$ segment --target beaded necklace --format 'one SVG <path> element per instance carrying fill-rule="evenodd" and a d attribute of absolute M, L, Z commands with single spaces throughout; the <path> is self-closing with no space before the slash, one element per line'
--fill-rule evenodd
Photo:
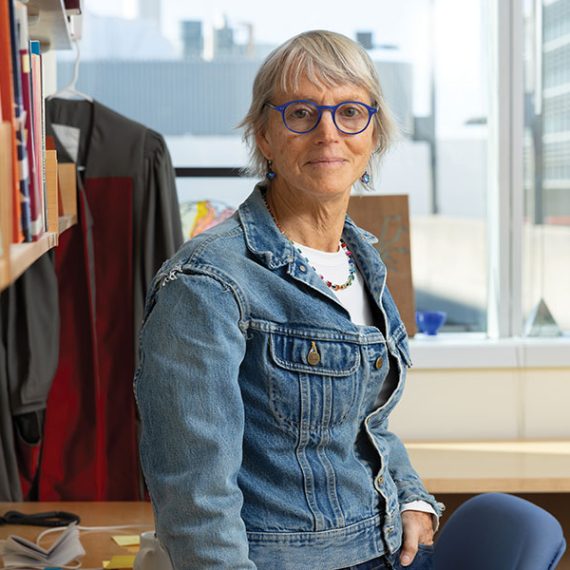
<path fill-rule="evenodd" d="M 354 261 L 352 258 L 352 252 L 348 249 L 347 245 L 341 237 L 340 242 L 340 246 L 348 258 L 349 268 L 349 274 L 347 280 L 341 284 L 336 284 L 326 279 L 323 275 L 319 274 L 315 267 L 311 264 L 307 257 L 303 254 L 302 250 L 294 244 L 294 243 L 286 233 L 277 220 L 267 200 L 266 194 L 263 193 L 264 202 L 266 207 L 277 227 L 299 253 L 305 261 L 319 276 L 327 286 L 334 291 L 338 291 L 348 288 L 353 283 L 355 278 L 356 268 Z"/>

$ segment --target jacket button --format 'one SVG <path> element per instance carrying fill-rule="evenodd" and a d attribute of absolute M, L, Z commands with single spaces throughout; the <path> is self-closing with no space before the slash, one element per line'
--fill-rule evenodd
<path fill-rule="evenodd" d="M 383 358 L 380 356 L 376 359 L 375 364 L 376 369 L 381 369 L 383 364 Z"/>
<path fill-rule="evenodd" d="M 376 484 L 379 486 L 383 484 L 384 482 L 384 477 L 381 475 L 380 475 L 376 477 Z"/>
<path fill-rule="evenodd" d="M 306 272 L 307 270 L 306 266 L 304 265 L 299 265 L 299 268 L 301 272 Z"/>
<path fill-rule="evenodd" d="M 315 342 L 313 341 L 312 340 L 311 347 L 311 348 L 308 353 L 307 357 L 307 361 L 312 367 L 320 363 L 321 357 L 319 353 Z"/>

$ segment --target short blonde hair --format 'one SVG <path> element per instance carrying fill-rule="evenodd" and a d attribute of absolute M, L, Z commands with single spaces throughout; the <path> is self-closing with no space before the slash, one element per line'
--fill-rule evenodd
<path fill-rule="evenodd" d="M 254 81 L 252 100 L 248 113 L 239 126 L 245 128 L 243 137 L 250 150 L 250 162 L 246 172 L 254 176 L 264 177 L 266 172 L 266 160 L 255 142 L 256 135 L 263 132 L 266 125 L 268 109 L 267 103 L 271 102 L 276 88 L 286 91 L 297 90 L 300 78 L 305 77 L 314 84 L 332 87 L 342 84 L 352 84 L 367 90 L 374 105 L 378 107 L 378 112 L 373 117 L 373 125 L 376 137 L 376 149 L 369 163 L 369 171 L 372 176 L 379 158 L 385 153 L 398 131 L 384 100 L 376 68 L 366 51 L 357 43 L 341 34 L 323 30 L 315 30 L 302 33 L 290 39 L 270 53 L 259 69 Z"/>

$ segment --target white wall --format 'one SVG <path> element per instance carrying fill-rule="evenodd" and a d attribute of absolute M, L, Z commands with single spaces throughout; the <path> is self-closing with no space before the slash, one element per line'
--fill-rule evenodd
<path fill-rule="evenodd" d="M 404 397 L 393 414 L 390 426 L 402 439 L 410 441 L 431 440 L 473 440 L 570 439 L 570 368 L 517 370 L 513 369 L 445 370 L 410 370 Z"/>

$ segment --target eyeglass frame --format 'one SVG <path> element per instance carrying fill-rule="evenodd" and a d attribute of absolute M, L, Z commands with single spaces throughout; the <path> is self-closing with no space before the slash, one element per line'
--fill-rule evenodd
<path fill-rule="evenodd" d="M 320 122 L 324 111 L 330 110 L 333 122 L 338 131 L 347 135 L 356 135 L 365 131 L 369 126 L 374 115 L 380 110 L 363 102 L 350 100 L 340 102 L 336 105 L 319 105 L 310 100 L 293 100 L 279 105 L 275 105 L 269 102 L 265 104 L 274 110 L 280 112 L 284 126 L 290 131 L 296 134 L 307 134 L 316 129 Z M 285 112 L 288 106 L 295 103 L 307 103 L 316 108 L 319 114 L 314 126 L 310 129 L 306 131 L 297 131 L 288 127 L 285 117 Z M 352 103 L 364 106 L 368 111 L 368 121 L 364 127 L 359 131 L 355 132 L 348 132 L 341 129 L 336 122 L 336 112 L 339 107 L 348 103 Z"/>

